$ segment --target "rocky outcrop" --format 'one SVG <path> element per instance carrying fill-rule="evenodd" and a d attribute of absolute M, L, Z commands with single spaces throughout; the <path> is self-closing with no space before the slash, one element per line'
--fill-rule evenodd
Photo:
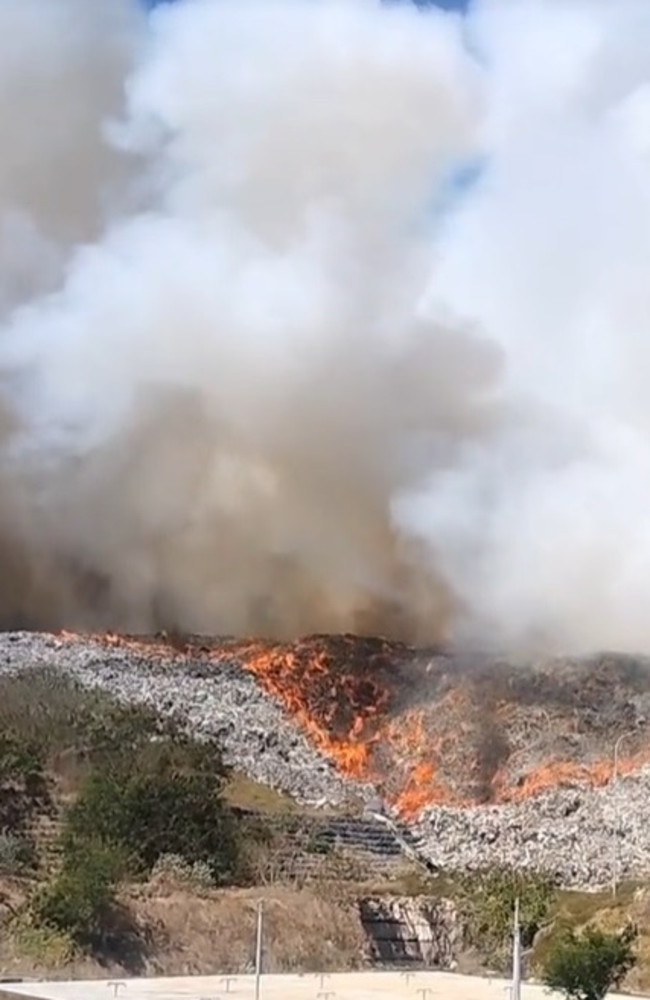
<path fill-rule="evenodd" d="M 360 918 L 368 940 L 369 955 L 372 962 L 380 965 L 448 969 L 454 968 L 463 944 L 463 926 L 455 905 L 451 900 L 423 897 L 369 897 L 359 901 Z"/>

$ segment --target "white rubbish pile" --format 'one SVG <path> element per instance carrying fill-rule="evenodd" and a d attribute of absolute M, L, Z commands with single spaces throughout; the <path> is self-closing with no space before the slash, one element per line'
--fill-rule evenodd
<path fill-rule="evenodd" d="M 184 661 L 176 655 L 139 655 L 137 648 L 107 646 L 88 637 L 68 639 L 46 634 L 22 632 L 0 634 L 0 674 L 48 667 L 87 687 L 100 688 L 123 702 L 143 704 L 164 715 L 178 717 L 196 737 L 218 736 L 226 761 L 259 781 L 286 792 L 302 803 L 340 803 L 353 794 L 370 802 L 374 791 L 368 785 L 356 785 L 341 778 L 334 766 L 314 749 L 280 707 L 236 661 L 221 661 L 218 667 L 202 664 L 201 660 Z M 619 878 L 650 875 L 650 770 L 646 769 L 599 790 L 580 787 L 560 788 L 521 803 L 467 808 L 436 807 L 426 810 L 412 830 L 419 852 L 443 870 L 475 869 L 495 862 L 554 873 L 563 884 L 596 888 L 610 882 L 615 864 Z"/>
<path fill-rule="evenodd" d="M 350 784 L 340 777 L 333 764 L 316 751 L 274 700 L 263 691 L 252 675 L 235 663 L 220 663 L 217 669 L 199 670 L 197 674 L 171 650 L 168 659 L 157 655 L 139 655 L 135 647 L 109 647 L 89 637 L 66 639 L 44 633 L 0 633 L 0 673 L 12 673 L 45 667 L 59 671 L 85 687 L 102 689 L 120 701 L 147 706 L 163 716 L 174 716 L 183 721 L 194 737 L 218 737 L 226 761 L 256 780 L 287 793 L 300 802 L 315 802 L 320 799 L 334 804 L 343 801 L 350 793 Z M 359 793 L 369 796 L 371 789 L 360 787 Z"/>

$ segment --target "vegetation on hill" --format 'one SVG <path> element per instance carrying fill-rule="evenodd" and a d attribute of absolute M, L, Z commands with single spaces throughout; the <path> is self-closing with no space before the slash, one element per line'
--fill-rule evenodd
<path fill-rule="evenodd" d="M 597 927 L 588 927 L 580 933 L 570 928 L 566 928 L 546 957 L 543 966 L 543 982 L 549 989 L 562 994 L 569 1000 L 602 1000 L 612 988 L 617 988 L 636 963 L 635 947 L 638 937 L 638 931 L 632 924 L 617 933 L 606 932 Z"/>
<path fill-rule="evenodd" d="M 538 972 L 566 938 L 564 928 L 577 933 L 607 917 L 602 933 L 618 934 L 634 902 L 632 891 L 623 886 L 618 902 L 592 895 L 560 893 L 548 878 L 495 868 L 471 874 L 453 873 L 433 879 L 406 865 L 402 874 L 379 880 L 356 860 L 310 833 L 310 817 L 291 800 L 226 768 L 217 742 L 190 740 L 172 719 L 162 719 L 147 710 L 118 703 L 102 692 L 84 689 L 47 669 L 0 678 L 0 915 L 6 923 L 3 939 L 40 961 L 80 961 L 80 954 L 107 963 L 119 956 L 120 967 L 141 973 L 148 949 L 151 922 L 170 921 L 170 913 L 184 913 L 173 933 L 209 939 L 213 962 L 215 925 L 219 928 L 221 967 L 233 970 L 247 965 L 254 926 L 254 887 L 261 887 L 270 905 L 269 934 L 275 943 L 268 954 L 276 969 L 350 968 L 362 960 L 364 938 L 358 915 L 357 898 L 370 894 L 445 896 L 454 899 L 464 922 L 468 946 L 492 968 L 507 967 L 514 900 L 520 898 L 522 931 L 530 970 Z M 306 884 L 293 860 L 303 850 L 319 856 L 319 880 Z M 637 985 L 650 965 L 650 941 L 642 933 L 637 944 Z M 289 954 L 283 944 L 289 925 L 293 944 Z"/>
<path fill-rule="evenodd" d="M 246 820 L 223 796 L 230 775 L 215 741 L 191 741 L 172 720 L 162 720 L 146 710 L 120 704 L 97 692 L 84 690 L 68 679 L 43 671 L 1 679 L 0 683 L 0 874 L 39 876 L 28 907 L 29 921 L 67 934 L 78 946 L 93 947 L 114 918 L 117 888 L 123 880 L 146 879 L 162 856 L 171 855 L 190 866 L 202 863 L 212 884 L 248 884 L 251 880 L 251 846 L 265 841 L 265 831 Z M 57 815 L 56 852 L 39 852 L 39 827 Z"/>
<path fill-rule="evenodd" d="M 459 873 L 455 876 L 453 893 L 466 919 L 468 942 L 485 955 L 493 969 L 505 969 L 510 957 L 515 906 L 518 899 L 522 949 L 530 949 L 537 935 L 549 920 L 557 892 L 553 880 L 542 874 L 516 871 L 506 866 L 496 866 L 473 873 Z"/>

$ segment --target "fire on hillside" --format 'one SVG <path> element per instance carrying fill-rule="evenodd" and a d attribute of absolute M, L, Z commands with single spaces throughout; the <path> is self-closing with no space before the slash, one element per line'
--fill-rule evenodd
<path fill-rule="evenodd" d="M 517 800 L 569 783 L 606 784 L 613 775 L 612 734 L 618 734 L 622 718 L 615 714 L 617 679 L 606 667 L 589 675 L 589 682 L 574 688 L 547 674 L 527 675 L 524 669 L 462 670 L 451 657 L 435 650 L 419 650 L 390 640 L 349 635 L 314 635 L 291 642 L 174 635 L 136 636 L 102 633 L 91 638 L 109 647 L 130 647 L 153 660 L 172 656 L 216 670 L 232 664 L 252 673 L 264 690 L 281 704 L 316 747 L 333 762 L 344 777 L 374 784 L 404 818 L 415 818 L 427 805 L 466 805 Z M 630 755 L 618 763 L 619 774 L 628 773 L 650 760 L 650 747 L 643 738 L 629 741 Z M 609 705 L 610 717 L 594 722 L 589 713 L 598 713 L 598 698 Z M 61 638 L 80 639 L 76 633 L 62 632 Z"/>

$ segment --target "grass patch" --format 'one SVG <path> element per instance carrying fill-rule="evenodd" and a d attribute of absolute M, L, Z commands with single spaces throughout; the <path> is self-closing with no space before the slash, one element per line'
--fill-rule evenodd
<path fill-rule="evenodd" d="M 262 890 L 219 890 L 199 897 L 175 891 L 166 897 L 152 895 L 137 902 L 140 920 L 156 928 L 164 918 L 164 937 L 174 943 L 174 950 L 184 963 L 208 973 L 236 974 L 254 967 L 257 899 L 264 898 L 264 969 L 268 973 L 291 972 L 313 973 L 356 969 L 363 966 L 367 940 L 360 921 L 356 902 L 309 889 L 276 886 Z M 313 996 L 318 992 L 318 984 L 314 982 Z"/>
<path fill-rule="evenodd" d="M 75 945 L 71 937 L 66 934 L 44 926 L 34 926 L 26 920 L 17 920 L 11 930 L 11 937 L 14 948 L 23 958 L 33 961 L 35 965 L 48 969 L 58 969 L 68 964 L 75 958 L 76 952 Z"/>
<path fill-rule="evenodd" d="M 636 882 L 628 882 L 620 885 L 617 890 L 617 896 L 614 900 L 610 889 L 592 893 L 562 890 L 557 893 L 556 901 L 553 911 L 553 916 L 560 919 L 564 918 L 577 928 L 586 924 L 603 911 L 622 912 L 628 909 L 640 884 Z"/>
<path fill-rule="evenodd" d="M 593 923 L 604 930 L 613 931 L 618 930 L 630 916 L 634 919 L 635 899 L 642 884 L 636 882 L 625 882 L 618 887 L 616 900 L 609 889 L 593 893 L 587 892 L 560 890 L 557 894 L 550 915 L 549 925 L 537 936 L 529 962 L 534 974 L 541 966 L 566 927 L 578 931 Z M 650 960 L 650 940 L 648 946 L 648 957 Z"/>
<path fill-rule="evenodd" d="M 223 798 L 231 807 L 276 815 L 299 814 L 301 810 L 297 803 L 288 796 L 263 784 L 259 783 L 239 772 L 233 772 L 224 786 Z"/>

